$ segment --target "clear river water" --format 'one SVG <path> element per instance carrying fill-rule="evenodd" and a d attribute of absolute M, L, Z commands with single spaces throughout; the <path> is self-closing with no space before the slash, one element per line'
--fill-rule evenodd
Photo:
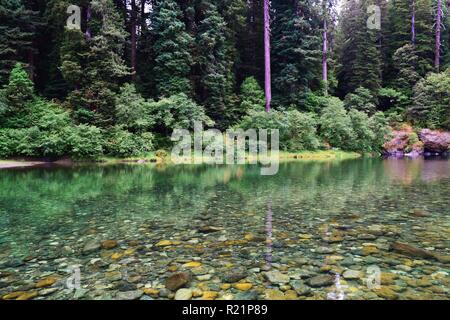
<path fill-rule="evenodd" d="M 261 176 L 257 166 L 168 166 L 123 164 L 68 167 L 46 167 L 0 170 L 0 296 L 4 299 L 245 299 L 450 299 L 450 161 L 445 159 L 357 159 L 353 160 L 322 162 L 299 161 L 282 163 L 276 176 Z"/>

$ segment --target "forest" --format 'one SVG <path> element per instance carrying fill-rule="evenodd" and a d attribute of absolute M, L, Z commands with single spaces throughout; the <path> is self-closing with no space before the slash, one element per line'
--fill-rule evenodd
<path fill-rule="evenodd" d="M 122 157 L 136 156 L 171 146 L 170 136 L 174 128 L 191 129 L 194 119 L 217 129 L 238 128 L 267 128 L 280 130 L 280 147 L 286 151 L 315 150 L 334 148 L 365 153 L 380 153 L 391 130 L 405 123 L 417 128 L 450 130 L 450 27 L 449 2 L 444 0 L 143 0 L 0 0 L 0 158 L 29 157 L 96 159 L 103 156 Z M 80 29 L 66 27 L 71 4 L 82 8 Z"/>

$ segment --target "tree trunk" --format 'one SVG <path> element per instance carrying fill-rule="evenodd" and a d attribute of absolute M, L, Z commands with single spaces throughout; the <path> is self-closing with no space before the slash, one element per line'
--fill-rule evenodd
<path fill-rule="evenodd" d="M 270 46 L 270 5 L 269 0 L 264 0 L 264 38 L 265 72 L 265 86 L 266 108 L 266 112 L 270 112 L 271 108 L 271 98 L 272 100 L 271 91 L 271 69 Z"/>
<path fill-rule="evenodd" d="M 328 72 L 327 59 L 328 43 L 327 22 L 327 11 L 326 0 L 324 0 L 323 13 L 323 30 L 323 42 L 322 63 L 322 77 L 324 88 L 324 93 L 326 97 L 328 94 Z"/>
<path fill-rule="evenodd" d="M 415 0 L 412 0 L 412 10 L 411 27 L 411 34 L 413 47 L 415 45 L 416 39 L 415 22 L 415 16 L 416 12 L 415 5 Z"/>
<path fill-rule="evenodd" d="M 131 61 L 132 77 L 132 81 L 135 82 L 136 78 L 136 62 L 137 42 L 136 31 L 137 15 L 137 11 L 136 4 L 135 0 L 131 0 Z"/>
<path fill-rule="evenodd" d="M 441 38 L 441 34 L 442 14 L 442 0 L 438 0 L 437 3 L 437 8 L 436 25 L 436 29 L 435 50 L 435 66 L 436 72 L 439 72 L 440 64 L 440 54 Z"/>
<path fill-rule="evenodd" d="M 91 35 L 91 30 L 89 26 L 89 22 L 91 18 L 91 8 L 89 4 L 88 5 L 86 9 L 86 27 L 85 36 L 86 40 L 91 40 L 92 34 Z"/>
<path fill-rule="evenodd" d="M 140 33 L 140 35 L 142 35 L 144 31 L 146 26 L 146 22 L 145 7 L 146 2 L 145 0 L 141 0 L 141 7 L 140 24 L 141 28 Z"/>

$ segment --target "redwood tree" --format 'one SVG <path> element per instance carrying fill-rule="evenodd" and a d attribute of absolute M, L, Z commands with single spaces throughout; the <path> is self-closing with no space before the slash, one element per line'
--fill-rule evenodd
<path fill-rule="evenodd" d="M 412 0 L 412 5 L 411 22 L 411 32 L 412 44 L 415 45 L 416 37 L 415 24 L 416 16 L 415 18 L 416 11 L 415 4 L 415 0 Z"/>
<path fill-rule="evenodd" d="M 327 54 L 328 49 L 327 16 L 327 0 L 323 0 L 323 35 L 322 42 L 323 40 L 322 59 L 322 79 L 324 87 L 324 91 L 325 95 L 328 95 L 328 67 Z"/>
<path fill-rule="evenodd" d="M 441 35 L 442 15 L 443 11 L 442 10 L 442 0 L 437 0 L 437 7 L 436 22 L 435 43 L 435 58 L 434 65 L 437 73 L 438 71 L 439 73 L 440 63 L 440 55 L 441 39 Z"/>
<path fill-rule="evenodd" d="M 131 0 L 131 33 L 130 31 L 131 37 L 131 62 L 132 80 L 135 81 L 136 79 L 136 62 L 137 42 L 137 37 L 136 33 L 137 23 L 137 11 L 136 2 L 135 0 Z"/>
<path fill-rule="evenodd" d="M 271 101 L 272 97 L 271 90 L 271 72 L 270 49 L 270 0 L 264 0 L 264 40 L 265 62 L 265 85 L 266 107 L 266 111 L 270 113 L 271 107 Z"/>

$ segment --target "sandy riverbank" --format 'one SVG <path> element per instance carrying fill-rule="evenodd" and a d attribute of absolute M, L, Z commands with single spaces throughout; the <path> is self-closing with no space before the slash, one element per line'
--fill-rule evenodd
<path fill-rule="evenodd" d="M 0 169 L 14 168 L 29 167 L 40 165 L 44 164 L 44 162 L 28 161 L 8 161 L 10 160 L 5 161 L 1 160 L 3 161 L 0 161 Z"/>

